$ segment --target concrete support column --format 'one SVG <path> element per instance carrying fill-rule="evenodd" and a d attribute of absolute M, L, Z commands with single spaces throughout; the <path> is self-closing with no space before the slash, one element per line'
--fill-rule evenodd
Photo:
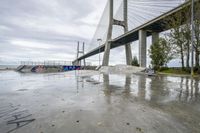
<path fill-rule="evenodd" d="M 157 32 L 153 32 L 152 35 L 152 44 L 156 43 L 159 39 L 159 33 Z"/>
<path fill-rule="evenodd" d="M 140 30 L 139 33 L 139 63 L 141 67 L 146 67 L 146 57 L 147 59 L 146 54 L 146 47 L 147 43 L 146 45 L 147 41 L 146 42 L 147 38 L 147 32 L 144 30 Z"/>
<path fill-rule="evenodd" d="M 130 44 L 126 44 L 125 46 L 126 56 L 126 63 L 127 65 L 131 65 L 132 61 L 132 55 L 131 48 Z"/>
<path fill-rule="evenodd" d="M 106 41 L 104 53 L 102 66 L 108 66 L 109 64 L 109 62 L 110 48 L 112 36 L 113 21 L 113 0 L 109 0 L 109 8 L 110 6 L 109 11 L 109 26 L 107 36 L 107 40 Z"/>
<path fill-rule="evenodd" d="M 85 53 L 85 43 L 83 41 L 83 46 L 82 49 L 83 47 L 82 51 L 84 55 Z M 86 65 L 86 59 L 84 57 L 83 62 L 85 68 Z"/>
<path fill-rule="evenodd" d="M 102 66 L 108 66 L 109 65 L 109 61 L 110 49 L 111 42 L 109 41 L 107 41 L 105 45 L 105 49 L 104 53 Z"/>
<path fill-rule="evenodd" d="M 79 60 L 77 65 L 79 66 L 83 65 L 81 63 L 81 59 L 80 62 Z"/>
<path fill-rule="evenodd" d="M 77 60 L 71 64 L 74 65 L 78 66 L 80 63 L 80 61 Z"/>
<path fill-rule="evenodd" d="M 125 34 L 128 30 L 128 13 L 127 8 L 128 10 L 128 5 L 126 4 L 128 4 L 127 0 L 124 0 L 124 21 L 115 20 L 113 17 L 113 0 L 109 0 L 109 8 L 110 6 L 109 13 L 109 26 L 108 30 L 106 43 L 105 46 L 103 61 L 102 65 L 104 66 L 108 66 L 109 64 L 110 47 L 112 38 L 112 29 L 114 24 L 116 25 L 123 26 L 124 28 L 124 30 Z M 132 55 L 131 48 L 130 44 L 126 44 L 125 47 L 126 57 L 126 61 L 127 65 L 131 65 L 132 59 Z M 120 23 L 121 24 L 116 24 L 116 21 Z"/>
<path fill-rule="evenodd" d="M 124 30 L 125 33 L 128 32 L 128 4 L 127 0 L 124 0 L 124 12 L 123 10 L 124 14 L 124 21 L 125 25 Z M 132 59 L 132 54 L 131 47 L 130 43 L 125 45 L 126 59 L 126 63 L 127 65 L 131 65 Z"/>

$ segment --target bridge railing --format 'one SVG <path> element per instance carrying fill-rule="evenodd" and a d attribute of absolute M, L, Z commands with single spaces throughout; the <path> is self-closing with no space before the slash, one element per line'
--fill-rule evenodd
<path fill-rule="evenodd" d="M 20 65 L 26 65 L 35 66 L 39 65 L 50 66 L 72 66 L 73 65 L 72 61 L 60 61 L 53 60 L 49 61 L 22 61 L 21 60 Z M 93 64 L 90 62 L 86 62 L 86 66 L 90 66 Z"/>
<path fill-rule="evenodd" d="M 62 65 L 63 66 L 68 65 L 72 65 L 72 62 L 70 61 L 21 61 L 20 64 L 23 65 L 30 65 L 34 66 L 39 65 L 51 66 L 55 66 Z"/>

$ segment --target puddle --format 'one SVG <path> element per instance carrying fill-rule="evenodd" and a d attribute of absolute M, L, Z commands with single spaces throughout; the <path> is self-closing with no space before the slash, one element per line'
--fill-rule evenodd
<path fill-rule="evenodd" d="M 28 89 L 20 89 L 16 91 L 23 91 L 21 92 L 25 91 L 28 91 Z"/>
<path fill-rule="evenodd" d="M 15 104 L 0 104 L 0 131 L 6 132 L 14 130 L 21 133 L 30 133 L 41 132 L 39 126 L 33 127 L 34 123 L 42 126 L 42 132 L 62 132 L 91 132 L 102 133 L 106 130 L 112 132 L 121 133 L 125 131 L 128 132 L 142 132 L 157 133 L 161 132 L 165 133 L 172 132 L 182 133 L 197 132 L 200 130 L 199 122 L 200 124 L 200 81 L 196 79 L 173 77 L 157 76 L 153 78 L 150 78 L 143 75 L 97 75 L 80 77 L 77 73 L 59 73 L 59 77 L 52 74 L 22 75 L 13 72 L 14 77 L 13 80 L 7 80 L 6 71 L 5 74 L 5 81 L 1 76 L 0 87 L 0 98 Z M 28 91 L 27 93 L 16 93 L 16 90 L 21 92 Z M 48 128 L 49 123 L 53 128 Z M 12 73 L 8 72 L 10 78 Z M 26 108 L 30 111 L 25 111 Z"/>

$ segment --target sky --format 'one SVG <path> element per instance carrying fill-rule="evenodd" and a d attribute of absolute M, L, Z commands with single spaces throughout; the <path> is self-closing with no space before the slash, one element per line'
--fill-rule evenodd
<path fill-rule="evenodd" d="M 0 64 L 7 63 L 15 63 L 21 61 L 26 61 L 31 60 L 35 61 L 52 60 L 63 60 L 70 61 L 75 58 L 77 45 L 77 41 L 88 43 L 92 37 L 94 33 L 101 16 L 107 0 L 42 0 L 0 0 L 0 19 L 1 17 L 0 26 Z"/>
<path fill-rule="evenodd" d="M 102 15 L 107 2 L 107 0 L 0 0 L 0 19 L 1 17 L 0 26 L 0 64 L 17 64 L 21 61 L 44 61 L 51 60 L 72 61 L 76 58 L 77 42 L 85 42 L 86 47 L 90 45 L 96 29 L 98 25 Z M 124 46 L 111 50 L 110 61 L 110 65 L 119 64 L 125 64 L 126 61 L 125 56 L 125 51 Z M 138 56 L 138 42 L 132 42 L 132 52 L 133 56 Z M 98 64 L 98 55 L 91 57 L 85 61 L 93 64 Z M 147 58 L 148 64 L 150 63 L 149 57 Z M 148 38 L 148 42 L 151 42 L 151 38 Z M 103 53 L 101 55 L 101 60 L 102 62 Z M 148 43 L 148 47 L 150 46 Z"/>

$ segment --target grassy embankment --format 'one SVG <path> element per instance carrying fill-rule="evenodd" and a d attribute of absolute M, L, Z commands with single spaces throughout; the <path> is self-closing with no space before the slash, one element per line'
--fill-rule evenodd
<path fill-rule="evenodd" d="M 167 74 L 184 75 L 191 75 L 190 69 L 184 69 L 184 70 L 181 68 L 160 68 L 162 69 L 158 70 L 158 73 Z M 200 75 L 197 70 L 198 69 L 193 69 L 195 70 L 194 73 L 195 76 L 199 76 Z"/>

